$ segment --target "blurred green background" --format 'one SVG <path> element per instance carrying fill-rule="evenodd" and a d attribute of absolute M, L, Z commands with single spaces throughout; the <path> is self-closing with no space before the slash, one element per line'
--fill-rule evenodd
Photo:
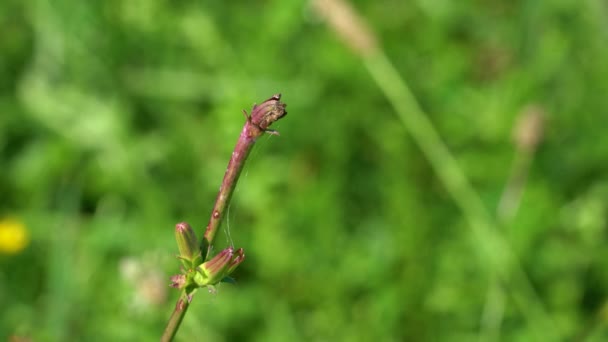
<path fill-rule="evenodd" d="M 176 340 L 251 341 L 398 341 L 543 340 L 538 318 L 548 319 L 560 340 L 608 340 L 608 236 L 608 2 L 599 0 L 511 1 L 354 1 L 353 5 L 373 29 L 385 52 L 409 86 L 475 189 L 525 272 L 522 277 L 536 292 L 540 316 L 516 302 L 522 284 L 498 279 L 480 257 L 483 241 L 474 238 L 461 211 L 362 62 L 305 1 L 156 1 L 2 0 L 0 12 L 0 340 L 23 338 L 34 341 L 119 341 L 158 340 L 179 293 L 169 288 L 169 276 L 180 270 L 173 233 L 175 222 L 188 221 L 202 235 L 229 157 L 244 122 L 242 111 L 280 91 L 290 113 L 274 127 L 282 136 L 260 138 L 243 173 L 216 245 L 244 247 L 247 258 L 234 275 L 238 284 L 220 286 L 217 294 L 198 291 Z M 520 116 L 531 112 L 544 114 L 544 134 L 538 148 L 524 153 L 511 138 Z M 503 218 L 496 212 L 502 198 L 519 184 L 523 195 Z"/>

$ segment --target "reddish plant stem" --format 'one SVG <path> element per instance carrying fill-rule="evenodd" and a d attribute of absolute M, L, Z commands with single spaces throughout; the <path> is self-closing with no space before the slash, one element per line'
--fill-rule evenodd
<path fill-rule="evenodd" d="M 234 149 L 225 174 L 210 217 L 209 222 L 206 228 L 201 246 L 206 261 L 210 258 L 214 239 L 222 221 L 225 215 L 226 209 L 229 203 L 246 160 L 252 149 L 257 138 L 267 132 L 278 134 L 267 129 L 270 125 L 287 114 L 285 110 L 286 105 L 280 102 L 280 94 L 277 94 L 259 105 L 255 105 L 250 116 L 245 113 L 247 119 Z"/>
<path fill-rule="evenodd" d="M 248 120 L 242 131 L 232 154 L 218 194 L 207 226 L 204 235 L 201 250 L 204 252 L 205 260 L 210 258 L 211 248 L 216 234 L 225 215 L 226 209 L 229 204 L 237 182 L 246 160 L 248 156 L 253 148 L 255 142 L 255 138 L 259 130 L 258 128 L 252 126 Z"/>
<path fill-rule="evenodd" d="M 161 337 L 161 342 L 167 342 L 172 341 L 186 313 L 190 303 L 190 299 L 185 289 L 180 296 L 176 304 L 173 312 Z"/>
<path fill-rule="evenodd" d="M 256 139 L 265 133 L 278 134 L 277 132 L 267 129 L 270 125 L 288 114 L 285 110 L 286 105 L 280 101 L 281 94 L 276 94 L 261 104 L 254 106 L 250 116 L 245 111 L 246 121 L 231 157 L 207 226 L 201 244 L 201 250 L 204 254 L 204 260 L 210 260 L 214 239 L 236 186 L 238 179 L 247 158 L 252 149 Z M 162 342 L 171 341 L 177 332 L 192 299 L 195 289 L 187 289 L 183 290 L 161 338 Z"/>

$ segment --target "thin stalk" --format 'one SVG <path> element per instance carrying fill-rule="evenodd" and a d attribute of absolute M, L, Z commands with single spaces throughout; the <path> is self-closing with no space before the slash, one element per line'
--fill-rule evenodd
<path fill-rule="evenodd" d="M 186 290 L 183 291 L 175 306 L 175 308 L 169 320 L 161 338 L 161 342 L 167 342 L 172 341 L 186 313 L 189 306 L 191 300 L 187 294 Z"/>
<path fill-rule="evenodd" d="M 245 113 L 247 119 L 234 149 L 216 199 L 201 245 L 201 250 L 206 252 L 205 261 L 209 258 L 213 246 L 213 242 L 233 193 L 236 187 L 237 182 L 246 160 L 250 153 L 257 138 L 268 132 L 272 134 L 279 134 L 276 132 L 267 129 L 271 124 L 286 115 L 285 107 L 286 105 L 280 102 L 280 93 L 265 101 L 260 105 L 255 105 L 250 116 Z"/>
<path fill-rule="evenodd" d="M 472 186 L 425 113 L 421 108 L 411 90 L 382 49 L 375 35 L 364 20 L 346 0 L 311 0 L 314 7 L 327 21 L 330 26 L 355 53 L 361 58 L 370 74 L 395 110 L 397 115 L 429 161 L 436 174 L 462 213 L 478 243 L 476 244 L 480 259 L 491 277 L 496 277 L 513 288 L 512 297 L 531 326 L 542 340 L 556 340 L 560 334 L 556 325 L 545 311 L 543 306 L 519 261 L 508 242 L 498 229 L 498 225 Z"/>
<path fill-rule="evenodd" d="M 467 220 L 478 243 L 480 256 L 491 275 L 497 275 L 504 283 L 510 283 L 514 289 L 512 297 L 533 327 L 538 336 L 548 340 L 559 340 L 560 333 L 556 325 L 546 311 L 515 254 L 507 241 L 498 229 L 498 226 L 469 182 L 428 118 L 421 109 L 412 93 L 390 61 L 380 50 L 365 57 L 364 61 L 370 73 L 395 109 L 399 117 L 430 162 L 435 172 Z"/>
<path fill-rule="evenodd" d="M 281 94 L 276 94 L 259 105 L 254 105 L 250 116 L 245 111 L 246 120 L 229 162 L 207 226 L 201 244 L 201 249 L 204 255 L 204 260 L 210 260 L 214 240 L 229 203 L 246 160 L 252 149 L 256 140 L 265 133 L 279 135 L 276 131 L 268 129 L 270 125 L 286 115 L 285 104 L 279 101 Z M 195 291 L 189 292 L 184 290 L 177 302 L 173 312 L 162 336 L 161 341 L 171 341 L 177 332 L 192 299 Z"/>
<path fill-rule="evenodd" d="M 528 174 L 538 146 L 542 139 L 545 114 L 543 108 L 538 105 L 528 105 L 519 116 L 513 131 L 513 136 L 515 148 L 515 157 L 513 161 L 509 178 L 506 184 L 497 208 L 497 215 L 498 221 L 504 224 L 509 223 L 514 217 L 518 210 L 521 203 L 521 199 L 527 182 Z"/>
<path fill-rule="evenodd" d="M 515 155 L 512 165 L 510 175 L 500 199 L 496 212 L 496 217 L 501 226 L 505 226 L 511 223 L 520 206 L 528 175 L 538 145 L 542 138 L 543 132 L 544 112 L 540 106 L 532 105 L 525 108 L 520 115 L 513 131 L 515 150 Z M 499 341 L 500 333 L 505 311 L 506 291 L 504 284 L 494 273 L 491 278 L 486 300 L 481 318 L 479 341 Z"/>

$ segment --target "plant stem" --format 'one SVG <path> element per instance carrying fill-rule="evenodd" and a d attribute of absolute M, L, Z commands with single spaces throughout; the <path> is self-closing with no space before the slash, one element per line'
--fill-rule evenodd
<path fill-rule="evenodd" d="M 370 74 L 394 109 L 397 115 L 427 158 L 439 179 L 462 213 L 478 243 L 476 245 L 480 259 L 492 278 L 496 277 L 513 288 L 512 297 L 537 334 L 547 340 L 559 340 L 560 333 L 556 325 L 546 311 L 521 264 L 508 241 L 498 229 L 498 225 L 487 209 L 443 141 L 407 84 L 382 49 L 375 35 L 362 18 L 348 2 L 343 0 L 313 0 L 313 4 L 317 11 L 326 18 L 331 27 L 354 52 L 361 58 Z"/>
<path fill-rule="evenodd" d="M 560 332 L 556 324 L 546 311 L 521 264 L 506 238 L 498 229 L 497 224 L 464 174 L 456 161 L 426 115 L 420 107 L 411 91 L 387 57 L 380 50 L 365 56 L 364 61 L 368 70 L 395 109 L 401 120 L 428 159 L 435 172 L 456 204 L 460 208 L 472 231 L 474 237 L 478 242 L 476 246 L 481 260 L 492 278 L 496 277 L 513 288 L 512 297 L 533 328 L 538 337 L 544 337 L 548 340 L 559 340 Z"/>
<path fill-rule="evenodd" d="M 205 260 L 209 259 L 213 245 L 213 242 L 233 193 L 246 160 L 252 149 L 257 138 L 261 136 L 266 132 L 278 134 L 267 129 L 271 124 L 286 115 L 285 104 L 280 102 L 280 94 L 277 94 L 259 105 L 255 105 L 250 116 L 245 113 L 247 119 L 234 149 L 217 196 L 201 245 L 201 250 L 205 253 Z"/>
<path fill-rule="evenodd" d="M 512 163 L 511 172 L 500 199 L 496 212 L 497 221 L 502 226 L 510 224 L 519 209 L 527 178 L 536 150 L 542 138 L 543 132 L 543 123 L 544 111 L 537 105 L 529 105 L 521 113 L 513 130 L 513 134 L 515 146 L 515 158 Z M 501 326 L 505 315 L 506 291 L 504 282 L 496 275 L 492 275 L 486 298 L 486 302 L 481 316 L 479 341 L 496 341 L 500 339 Z"/>
<path fill-rule="evenodd" d="M 164 332 L 161 338 L 161 342 L 167 342 L 172 341 L 182 321 L 189 306 L 190 302 L 186 290 L 184 290 L 180 296 L 175 306 L 175 308 L 168 322 Z"/>
<path fill-rule="evenodd" d="M 204 254 L 204 260 L 210 260 L 213 242 L 233 193 L 246 160 L 257 138 L 266 133 L 278 135 L 278 133 L 268 129 L 270 125 L 288 114 L 285 110 L 286 105 L 280 101 L 281 94 L 276 94 L 259 105 L 254 105 L 250 116 L 245 111 L 246 121 L 233 152 L 225 174 L 201 243 L 201 250 Z M 194 294 L 194 291 L 184 290 L 178 300 L 160 341 L 171 341 L 177 332 Z"/>

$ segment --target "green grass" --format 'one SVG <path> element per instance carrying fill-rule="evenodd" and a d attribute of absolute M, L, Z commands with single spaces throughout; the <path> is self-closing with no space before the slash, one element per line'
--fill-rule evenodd
<path fill-rule="evenodd" d="M 222 285 L 216 295 L 198 292 L 178 334 L 178 340 L 255 340 L 259 341 L 358 340 L 470 340 L 498 335 L 504 341 L 539 339 L 539 327 L 526 311 L 537 305 L 565 339 L 583 337 L 599 341 L 607 338 L 608 256 L 605 251 L 608 210 L 608 96 L 608 7 L 600 1 L 380 2 L 357 1 L 354 5 L 378 35 L 383 50 L 471 184 L 474 195 L 455 201 L 410 128 L 404 126 L 392 104 L 405 99 L 396 92 L 389 102 L 366 67 L 303 2 L 259 2 L 119 1 L 89 2 L 70 0 L 25 2 L 10 0 L 0 3 L 0 218 L 12 217 L 26 223 L 30 244 L 17 254 L 0 254 L 0 340 L 14 335 L 39 340 L 158 340 L 179 292 L 169 289 L 169 276 L 179 272 L 173 230 L 176 222 L 189 221 L 201 236 L 229 158 L 244 120 L 241 111 L 279 91 L 290 114 L 275 127 L 282 135 L 260 139 L 245 168 L 230 209 L 229 233 L 236 246 L 244 248 L 248 259 L 236 270 L 237 285 Z M 477 251 L 489 248 L 473 236 L 461 206 L 478 206 L 492 221 L 517 153 L 510 137 L 518 116 L 529 104 L 539 104 L 546 112 L 545 136 L 533 158 L 520 207 L 512 220 L 497 226 L 520 265 L 522 274 L 498 282 Z M 482 318 L 492 303 L 503 303 L 497 332 L 488 331 Z M 517 276 L 525 278 L 537 297 L 518 296 Z M 221 227 L 218 250 L 228 241 Z"/>

